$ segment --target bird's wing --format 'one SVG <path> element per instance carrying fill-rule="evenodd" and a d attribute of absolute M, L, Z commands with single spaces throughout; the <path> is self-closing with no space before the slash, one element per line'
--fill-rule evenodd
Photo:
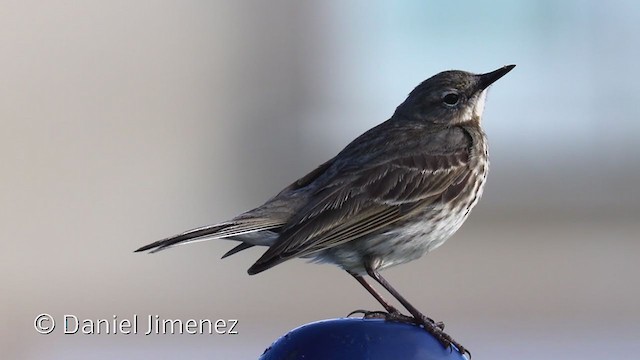
<path fill-rule="evenodd" d="M 465 186 L 469 178 L 469 147 L 456 147 L 449 152 L 432 154 L 420 153 L 401 155 L 365 168 L 339 175 L 325 186 L 318 189 L 312 196 L 307 204 L 284 228 L 279 238 L 248 271 L 251 275 L 265 270 L 290 258 L 303 256 L 338 245 L 363 236 L 402 220 L 412 215 L 414 210 L 432 204 L 440 199 L 448 199 L 456 197 Z"/>

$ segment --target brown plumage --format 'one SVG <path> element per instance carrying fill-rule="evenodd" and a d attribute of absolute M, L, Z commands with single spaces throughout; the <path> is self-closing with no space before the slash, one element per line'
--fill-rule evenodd
<path fill-rule="evenodd" d="M 488 170 L 488 155 L 486 137 L 480 125 L 487 87 L 512 69 L 511 65 L 486 74 L 477 75 L 460 71 L 445 71 L 426 80 L 412 91 L 390 119 L 366 132 L 351 143 L 336 156 L 292 184 L 261 206 L 240 215 L 230 221 L 197 229 L 144 246 L 135 251 L 159 251 L 179 244 L 212 239 L 229 239 L 241 242 L 222 257 L 225 257 L 254 246 L 268 246 L 267 250 L 248 270 L 249 274 L 256 274 L 292 258 L 301 257 L 338 265 L 355 277 L 382 304 L 392 317 L 399 318 L 399 312 L 385 301 L 362 277 L 368 274 L 381 284 L 408 309 L 414 319 L 447 345 L 453 343 L 460 351 L 465 350 L 444 333 L 441 327 L 415 309 L 380 276 L 379 270 L 416 259 L 441 245 L 460 227 L 481 196 Z"/>

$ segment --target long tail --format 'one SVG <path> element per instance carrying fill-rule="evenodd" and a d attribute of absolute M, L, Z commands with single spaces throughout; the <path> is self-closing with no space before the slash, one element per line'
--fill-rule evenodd
<path fill-rule="evenodd" d="M 153 253 L 178 245 L 217 239 L 229 239 L 241 241 L 243 242 L 227 253 L 222 257 L 226 257 L 256 245 L 269 245 L 270 239 L 260 239 L 260 236 L 246 236 L 246 235 L 279 228 L 284 224 L 280 221 L 271 219 L 257 218 L 252 218 L 248 219 L 234 220 L 228 222 L 207 226 L 187 231 L 181 234 L 157 241 L 141 247 L 134 252 L 140 252 L 149 250 Z"/>

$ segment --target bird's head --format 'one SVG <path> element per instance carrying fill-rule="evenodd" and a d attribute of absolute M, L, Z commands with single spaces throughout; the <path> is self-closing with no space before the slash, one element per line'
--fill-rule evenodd
<path fill-rule="evenodd" d="M 426 80 L 416 87 L 396 110 L 395 116 L 440 124 L 447 124 L 452 125 L 467 122 L 480 122 L 484 108 L 487 88 L 496 81 L 513 69 L 516 65 L 508 65 L 494 71 L 483 74 L 474 74 L 464 71 L 454 70 L 441 72 Z"/>

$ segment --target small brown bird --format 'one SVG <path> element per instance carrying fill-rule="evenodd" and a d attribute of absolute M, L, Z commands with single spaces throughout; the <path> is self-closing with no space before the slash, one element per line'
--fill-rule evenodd
<path fill-rule="evenodd" d="M 216 239 L 236 240 L 241 243 L 225 254 L 223 258 L 254 246 L 268 246 L 267 251 L 247 270 L 251 276 L 293 258 L 299 257 L 336 264 L 349 273 L 383 305 L 387 319 L 412 321 L 422 326 L 446 347 L 452 344 L 463 354 L 466 350 L 443 331 L 443 325 L 423 315 L 393 288 L 378 272 L 382 269 L 414 260 L 439 247 L 458 230 L 482 195 L 489 164 L 487 142 L 481 123 L 487 89 L 490 85 L 513 69 L 516 65 L 509 65 L 488 73 L 479 75 L 461 71 L 446 71 L 429 78 L 414 89 L 389 120 L 369 130 L 354 140 L 336 156 L 287 187 L 264 204 L 225 222 L 192 230 L 139 248 L 136 252 L 148 250 L 155 252 L 180 244 Z M 390 293 L 408 310 L 412 317 L 405 316 L 387 302 L 365 279 L 368 274 Z"/>

